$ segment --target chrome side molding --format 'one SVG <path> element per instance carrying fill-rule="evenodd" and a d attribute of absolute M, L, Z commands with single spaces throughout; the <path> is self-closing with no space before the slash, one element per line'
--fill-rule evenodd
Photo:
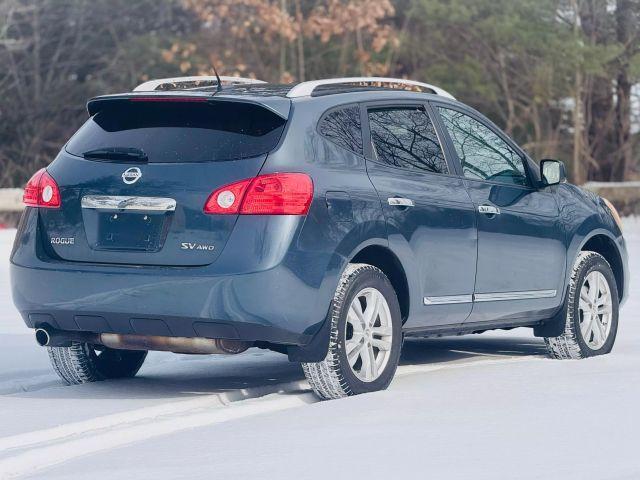
<path fill-rule="evenodd" d="M 557 290 L 536 290 L 532 291 L 522 291 L 512 292 L 490 293 L 443 296 L 424 297 L 423 302 L 425 306 L 436 305 L 442 305 L 468 303 L 496 301 L 532 299 L 552 298 L 557 295 Z"/>
<path fill-rule="evenodd" d="M 539 299 L 544 298 L 552 298 L 556 296 L 557 292 L 556 290 L 535 290 L 533 291 L 524 291 L 510 292 L 492 293 L 474 294 L 474 302 L 502 301 L 509 300 Z"/>
<path fill-rule="evenodd" d="M 152 197 L 122 196 L 113 196 L 91 195 L 82 198 L 81 203 L 82 208 L 91 209 L 142 211 L 162 211 L 164 212 L 175 211 L 176 207 L 176 201 L 170 198 Z"/>
<path fill-rule="evenodd" d="M 469 294 L 467 295 L 458 295 L 444 296 L 424 297 L 424 305 L 437 305 L 450 304 L 471 303 L 473 300 L 473 295 Z"/>

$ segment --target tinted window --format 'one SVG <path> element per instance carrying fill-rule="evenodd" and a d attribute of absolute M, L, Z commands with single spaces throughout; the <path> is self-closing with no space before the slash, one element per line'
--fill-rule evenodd
<path fill-rule="evenodd" d="M 377 159 L 386 164 L 412 170 L 418 170 L 439 173 L 448 173 L 448 168 L 433 124 L 424 109 L 415 107 L 405 108 L 394 107 L 369 110 L 368 114 L 373 147 Z"/>
<path fill-rule="evenodd" d="M 359 154 L 363 154 L 363 143 L 361 129 L 360 111 L 358 106 L 351 106 L 331 111 L 323 117 L 319 124 L 319 131 L 321 134 L 340 146 Z"/>
<path fill-rule="evenodd" d="M 440 108 L 440 112 L 462 164 L 464 175 L 469 178 L 521 185 L 527 185 L 525 169 L 522 157 L 516 152 L 503 140 L 485 125 L 466 115 L 450 109 Z"/>
<path fill-rule="evenodd" d="M 259 105 L 225 102 L 198 103 L 192 102 L 131 102 L 127 101 L 108 106 L 86 122 L 68 143 L 67 149 L 69 153 L 81 156 L 85 152 L 96 149 L 119 147 L 140 149 L 146 154 L 150 162 L 196 162 L 219 161 L 254 157 L 268 152 L 277 145 L 286 121 Z"/>

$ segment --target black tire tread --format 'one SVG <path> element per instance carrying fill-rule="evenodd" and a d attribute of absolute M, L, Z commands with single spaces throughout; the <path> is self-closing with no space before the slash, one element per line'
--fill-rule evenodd
<path fill-rule="evenodd" d="M 133 377 L 141 367 L 146 357 L 146 352 L 141 352 L 140 356 L 132 362 L 122 366 L 124 369 L 116 374 L 106 371 L 101 371 L 98 362 L 98 358 L 92 350 L 92 346 L 86 343 L 72 342 L 71 346 L 67 347 L 47 347 L 50 361 L 54 370 L 63 381 L 69 385 L 77 385 L 99 381 L 111 378 Z"/>
<path fill-rule="evenodd" d="M 376 267 L 366 264 L 354 263 L 347 266 L 341 277 L 329 310 L 329 319 L 331 323 L 328 353 L 323 361 L 312 363 L 301 363 L 305 375 L 315 393 L 322 399 L 336 399 L 354 395 L 340 370 L 338 353 L 339 345 L 339 324 L 340 316 L 345 300 L 349 286 L 353 280 L 365 271 L 371 271 L 386 278 L 383 272 Z"/>
<path fill-rule="evenodd" d="M 580 359 L 588 357 L 581 347 L 577 336 L 581 334 L 576 330 L 577 322 L 573 321 L 577 312 L 573 307 L 576 299 L 576 295 L 580 295 L 581 284 L 580 279 L 581 274 L 587 264 L 594 262 L 601 261 L 610 269 L 610 265 L 602 255 L 592 251 L 581 251 L 574 264 L 571 274 L 567 301 L 568 303 L 564 332 L 560 336 L 554 337 L 545 337 L 544 340 L 550 357 L 556 359 Z"/>

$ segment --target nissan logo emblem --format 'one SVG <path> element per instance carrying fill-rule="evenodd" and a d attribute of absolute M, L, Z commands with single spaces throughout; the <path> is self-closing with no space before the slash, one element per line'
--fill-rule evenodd
<path fill-rule="evenodd" d="M 122 179 L 125 184 L 133 184 L 139 180 L 142 176 L 141 170 L 137 167 L 133 167 L 126 170 L 122 173 Z"/>

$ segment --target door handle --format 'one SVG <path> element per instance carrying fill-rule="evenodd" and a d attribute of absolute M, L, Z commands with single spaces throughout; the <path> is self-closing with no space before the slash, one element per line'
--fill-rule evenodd
<path fill-rule="evenodd" d="M 391 206 L 408 207 L 412 207 L 415 205 L 413 200 L 407 198 L 397 197 L 389 197 L 388 200 L 388 204 Z"/>
<path fill-rule="evenodd" d="M 479 205 L 478 208 L 478 212 L 489 216 L 498 215 L 500 214 L 500 209 L 497 207 L 490 205 Z"/>

